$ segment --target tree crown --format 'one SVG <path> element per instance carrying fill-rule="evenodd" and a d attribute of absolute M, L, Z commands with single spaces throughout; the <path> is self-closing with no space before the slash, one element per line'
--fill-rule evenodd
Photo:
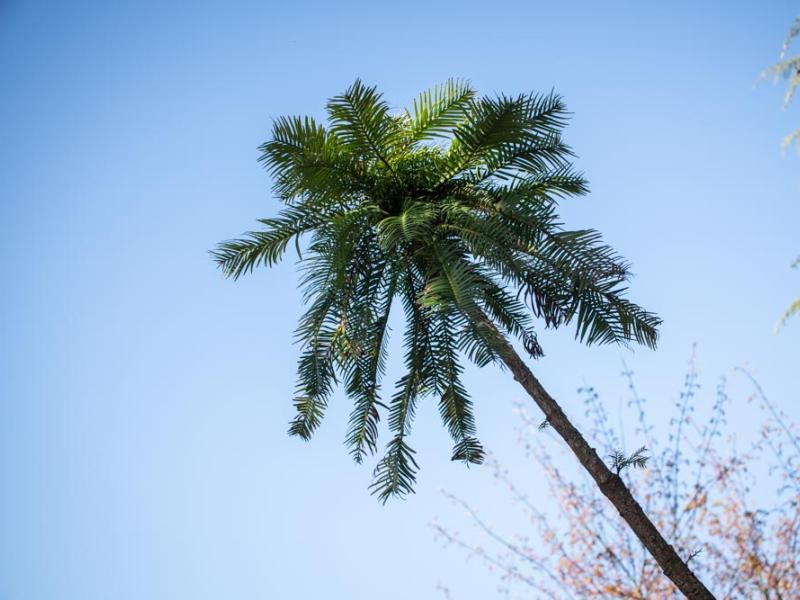
<path fill-rule="evenodd" d="M 319 424 L 337 382 L 354 402 L 346 442 L 357 462 L 376 450 L 381 411 L 387 412 L 391 438 L 376 468 L 373 490 L 381 500 L 411 492 L 417 466 L 408 438 L 418 399 L 429 394 L 438 398 L 441 417 L 454 442 L 453 460 L 479 464 L 484 453 L 477 439 L 471 400 L 461 381 L 464 356 L 481 367 L 498 360 L 502 348 L 497 333 L 520 340 L 532 358 L 543 354 L 533 327 L 535 317 L 551 328 L 573 323 L 576 338 L 587 344 L 635 341 L 654 348 L 660 319 L 624 298 L 629 272 L 627 263 L 592 230 L 565 230 L 556 212 L 558 199 L 587 193 L 586 181 L 572 166 L 573 153 L 561 138 L 568 114 L 561 98 L 554 93 L 480 98 L 466 81 L 452 80 L 419 95 L 410 109 L 394 113 L 376 90 L 358 81 L 327 103 L 327 127 L 308 117 L 281 117 L 274 122 L 271 139 L 261 147 L 261 160 L 274 180 L 274 192 L 285 204 L 276 217 L 260 219 L 261 229 L 220 244 L 212 254 L 225 274 L 235 279 L 261 265 L 271 266 L 283 257 L 291 241 L 296 244 L 302 274 L 301 285 L 308 308 L 296 329 L 301 350 L 292 434 L 308 439 Z M 385 370 L 389 315 L 396 303 L 405 315 L 405 373 L 388 399 L 383 400 L 379 390 Z M 305 233 L 310 237 L 302 254 L 299 239 Z"/>

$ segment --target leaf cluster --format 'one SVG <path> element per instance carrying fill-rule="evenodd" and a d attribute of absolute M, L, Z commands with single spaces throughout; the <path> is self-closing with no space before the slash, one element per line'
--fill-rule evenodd
<path fill-rule="evenodd" d="M 789 105 L 800 83 L 800 56 L 787 57 L 791 45 L 800 33 L 800 16 L 792 24 L 782 46 L 779 62 L 772 65 L 763 71 L 760 75 L 760 79 L 771 77 L 776 82 L 782 79 L 787 82 L 786 90 L 784 94 L 783 103 L 784 108 Z M 800 141 L 800 129 L 796 129 L 784 137 L 782 145 L 784 150 L 793 144 Z"/>
<path fill-rule="evenodd" d="M 611 467 L 618 475 L 624 470 L 631 467 L 645 469 L 650 458 L 647 454 L 647 448 L 643 446 L 631 454 L 627 456 L 621 451 L 617 450 L 611 453 L 608 458 L 610 459 Z"/>

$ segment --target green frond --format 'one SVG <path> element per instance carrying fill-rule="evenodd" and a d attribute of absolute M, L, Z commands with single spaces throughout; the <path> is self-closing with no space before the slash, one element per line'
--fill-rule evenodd
<path fill-rule="evenodd" d="M 421 292 L 418 299 L 421 306 L 434 310 L 452 307 L 467 315 L 473 313 L 483 292 L 484 281 L 479 272 L 478 267 L 467 259 L 463 250 L 454 244 L 437 240 L 429 245 L 429 270 L 425 287 Z"/>
<path fill-rule="evenodd" d="M 417 399 L 432 388 L 430 363 L 431 355 L 429 332 L 426 325 L 424 316 L 414 301 L 415 287 L 410 281 L 403 296 L 405 311 L 407 315 L 407 327 L 405 337 L 406 357 L 405 364 L 407 372 L 397 383 L 397 390 L 390 401 L 389 426 L 394 435 L 387 447 L 385 455 L 376 468 L 371 486 L 372 493 L 385 503 L 387 499 L 393 496 L 401 497 L 413 491 L 413 485 L 418 466 L 413 457 L 414 452 L 407 444 L 405 440 L 410 432 L 411 423 L 414 417 Z"/>
<path fill-rule="evenodd" d="M 480 331 L 475 323 L 470 322 L 458 333 L 458 350 L 469 360 L 477 366 L 482 368 L 499 361 L 499 354 L 496 348 L 492 344 L 487 343 L 486 336 Z"/>
<path fill-rule="evenodd" d="M 333 365 L 330 355 L 330 348 L 333 336 L 329 333 L 325 336 L 321 336 L 313 346 L 305 351 L 301 356 L 298 363 L 298 394 L 295 398 L 296 417 L 291 421 L 288 431 L 290 435 L 298 436 L 305 440 L 309 440 L 321 421 L 327 406 L 328 399 L 332 391 L 334 379 Z"/>
<path fill-rule="evenodd" d="M 406 372 L 397 383 L 395 393 L 391 400 L 390 407 L 389 424 L 390 430 L 401 436 L 408 435 L 415 412 L 416 400 L 433 388 L 431 377 L 431 360 L 430 331 L 426 316 L 415 301 L 416 285 L 409 281 L 402 295 L 404 310 L 406 317 L 406 331 L 404 335 L 404 346 L 406 350 L 405 362 Z"/>
<path fill-rule="evenodd" d="M 413 145 L 424 140 L 440 138 L 449 138 L 453 130 L 465 116 L 467 107 L 475 96 L 475 92 L 466 80 L 450 79 L 443 84 L 421 93 L 413 102 L 413 114 L 406 109 L 405 115 L 408 123 L 407 132 L 409 143 Z"/>
<path fill-rule="evenodd" d="M 613 249 L 602 244 L 600 235 L 592 229 L 546 235 L 546 243 L 537 252 L 572 283 L 571 297 L 574 309 L 564 313 L 564 323 L 569 323 L 575 313 L 576 339 L 588 344 L 622 343 L 634 341 L 652 348 L 656 346 L 661 319 L 624 298 L 627 288 L 621 285 L 629 276 L 628 266 Z"/>
<path fill-rule="evenodd" d="M 321 291 L 299 322 L 296 335 L 304 347 L 298 361 L 296 395 L 295 403 L 296 415 L 290 424 L 289 433 L 308 440 L 319 425 L 326 409 L 328 400 L 336 380 L 334 368 L 334 355 L 337 342 L 337 336 L 341 334 L 339 316 L 336 311 L 336 301 L 340 293 L 339 289 L 331 287 Z"/>
<path fill-rule="evenodd" d="M 631 467 L 642 469 L 646 468 L 650 458 L 647 454 L 647 448 L 643 446 L 627 457 L 622 451 L 617 450 L 607 457 L 611 460 L 611 466 L 618 476 L 624 470 Z"/>
<path fill-rule="evenodd" d="M 450 151 L 450 170 L 447 175 L 451 177 L 476 166 L 480 175 L 481 158 L 486 157 L 492 152 L 501 152 L 508 146 L 516 146 L 548 139 L 562 129 L 566 122 L 566 109 L 560 97 L 554 94 L 543 95 L 531 94 L 513 98 L 502 96 L 495 98 L 485 98 L 472 102 L 466 118 L 453 130 L 454 139 Z"/>
<path fill-rule="evenodd" d="M 658 338 L 658 328 L 661 323 L 661 319 L 620 296 L 626 289 L 604 286 L 582 293 L 577 301 L 575 322 L 576 326 L 575 338 L 588 345 L 597 344 L 622 343 L 633 341 L 655 349 Z"/>
<path fill-rule="evenodd" d="M 388 105 L 374 87 L 367 87 L 359 79 L 343 93 L 328 102 L 327 109 L 331 125 L 331 131 L 347 146 L 348 150 L 361 156 L 376 160 L 391 171 L 391 167 L 388 161 L 393 151 L 393 147 L 399 140 L 402 130 L 398 120 L 390 116 Z"/>
<path fill-rule="evenodd" d="M 227 278 L 236 279 L 262 265 L 271 266 L 278 262 L 283 256 L 289 243 L 293 240 L 297 241 L 300 236 L 325 222 L 324 216 L 312 216 L 304 212 L 288 209 L 275 218 L 258 220 L 267 228 L 261 231 L 246 232 L 242 238 L 222 242 L 210 253 Z M 298 256 L 300 253 L 298 244 Z"/>
<path fill-rule="evenodd" d="M 413 486 L 419 466 L 414 457 L 415 451 L 407 445 L 402 436 L 395 436 L 389 443 L 385 454 L 375 469 L 370 489 L 380 502 L 384 504 L 392 497 L 402 498 L 414 492 Z"/>
<path fill-rule="evenodd" d="M 272 139 L 258 148 L 262 153 L 259 160 L 266 168 L 274 181 L 273 189 L 278 198 L 289 201 L 299 196 L 320 200 L 335 200 L 363 189 L 364 170 L 338 137 L 317 123 L 310 117 L 280 117 L 273 122 Z"/>
<path fill-rule="evenodd" d="M 405 243 L 428 239 L 432 233 L 434 222 L 438 214 L 435 208 L 427 204 L 419 202 L 405 202 L 399 214 L 385 217 L 378 222 L 376 226 L 382 248 L 388 250 Z"/>
<path fill-rule="evenodd" d="M 541 246 L 531 252 L 536 256 L 545 257 L 555 265 L 568 268 L 571 272 L 588 281 L 599 281 L 609 279 L 617 281 L 625 280 L 628 275 L 629 269 L 627 264 L 613 248 L 602 243 L 602 236 L 596 230 L 552 231 L 544 228 Z"/>
<path fill-rule="evenodd" d="M 479 464 L 483 462 L 484 453 L 480 444 L 475 438 L 476 428 L 472 402 L 461 381 L 462 368 L 460 364 L 456 335 L 456 331 L 464 324 L 455 312 L 440 311 L 432 316 L 431 337 L 432 363 L 435 369 L 436 392 L 439 396 L 439 412 L 445 426 L 456 444 L 453 453 L 453 460 L 460 460 L 468 463 Z"/>
<path fill-rule="evenodd" d="M 557 169 L 533 173 L 525 179 L 523 185 L 528 198 L 545 198 L 553 200 L 568 197 L 586 195 L 589 191 L 588 184 L 582 173 L 574 171 L 571 165 L 566 165 Z"/>
<path fill-rule="evenodd" d="M 484 166 L 466 175 L 469 180 L 479 183 L 492 177 L 503 180 L 524 178 L 529 174 L 539 175 L 545 173 L 558 172 L 563 169 L 569 168 L 569 161 L 573 155 L 572 151 L 561 139 L 557 133 L 553 132 L 538 137 L 534 137 L 520 142 L 502 144 L 498 148 L 488 151 L 484 159 Z"/>
<path fill-rule="evenodd" d="M 308 439 L 316 428 L 324 412 L 335 379 L 335 368 L 337 364 L 344 369 L 358 356 L 363 335 L 358 335 L 370 325 L 361 328 L 355 327 L 359 322 L 354 316 L 348 277 L 368 276 L 374 273 L 367 248 L 376 242 L 367 229 L 353 229 L 364 213 L 354 211 L 333 219 L 323 228 L 318 229 L 310 249 L 315 255 L 306 263 L 303 281 L 307 300 L 312 303 L 299 322 L 295 335 L 304 348 L 298 364 L 297 417 L 291 422 L 290 433 Z"/>
<path fill-rule="evenodd" d="M 475 437 L 467 436 L 458 441 L 454 447 L 451 460 L 463 462 L 467 464 L 482 464 L 485 457 L 485 452 L 479 441 Z"/>
<path fill-rule="evenodd" d="M 379 283 L 368 292 L 358 296 L 358 309 L 350 313 L 358 316 L 354 319 L 349 317 L 347 322 L 361 321 L 364 330 L 362 354 L 357 358 L 346 388 L 348 395 L 354 400 L 354 407 L 351 413 L 345 442 L 356 462 L 361 463 L 367 451 L 373 454 L 377 448 L 379 414 L 378 407 L 386 407 L 379 399 L 380 380 L 384 373 L 387 356 L 388 324 L 396 282 L 396 273 L 390 270 L 382 269 L 373 279 Z M 385 276 L 389 278 L 388 284 L 383 280 Z M 368 281 L 364 287 L 370 287 Z"/>
<path fill-rule="evenodd" d="M 490 318 L 512 336 L 522 341 L 526 352 L 533 358 L 541 358 L 544 353 L 538 341 L 537 335 L 533 329 L 532 320 L 523 303 L 505 289 L 491 281 L 487 281 L 484 286 L 483 305 Z"/>

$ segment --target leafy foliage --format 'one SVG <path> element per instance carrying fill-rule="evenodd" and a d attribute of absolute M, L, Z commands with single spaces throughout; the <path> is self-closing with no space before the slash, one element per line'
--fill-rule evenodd
<path fill-rule="evenodd" d="M 289 245 L 307 236 L 300 260 L 302 288 L 308 308 L 296 331 L 301 347 L 295 405 L 298 412 L 288 431 L 307 440 L 318 427 L 336 383 L 340 382 L 354 404 L 346 439 L 356 462 L 376 451 L 380 417 L 387 414 L 391 438 L 375 472 L 373 491 L 382 500 L 410 493 L 418 466 L 408 440 L 418 401 L 429 394 L 438 397 L 440 416 L 454 443 L 452 459 L 473 464 L 483 461 L 471 400 L 461 380 L 464 356 L 482 367 L 498 359 L 497 339 L 486 331 L 487 319 L 503 334 L 519 340 L 532 357 L 543 355 L 533 326 L 535 317 L 551 328 L 574 324 L 576 338 L 587 344 L 636 341 L 654 348 L 660 319 L 624 298 L 629 266 L 591 230 L 566 231 L 555 212 L 559 199 L 587 193 L 586 181 L 571 165 L 572 152 L 560 137 L 568 116 L 562 99 L 556 94 L 479 97 L 466 81 L 452 80 L 418 96 L 411 109 L 394 114 L 377 90 L 358 81 L 327 103 L 327 127 L 308 117 L 281 117 L 274 122 L 271 140 L 261 147 L 263 162 L 274 181 L 274 193 L 286 204 L 276 217 L 261 220 L 262 229 L 221 244 L 212 254 L 225 274 L 234 279 L 262 265 L 271 266 L 283 257 Z M 405 373 L 387 400 L 381 394 L 391 310 L 399 303 L 405 316 Z"/>
<path fill-rule="evenodd" d="M 619 463 L 644 453 L 643 448 L 629 456 L 615 448 L 625 447 L 625 437 L 643 438 L 652 450 L 646 471 L 620 470 L 620 474 L 661 530 L 669 532 L 670 543 L 712 587 L 718 598 L 776 600 L 800 597 L 800 501 L 800 426 L 769 399 L 751 373 L 738 368 L 734 379 L 720 378 L 715 393 L 701 393 L 693 356 L 669 420 L 654 417 L 650 402 L 639 394 L 631 370 L 623 373 L 629 392 L 626 414 L 635 417 L 632 423 L 620 415 L 619 427 L 594 387 L 582 387 L 578 391 L 584 400 L 591 439 Z M 452 528 L 438 522 L 432 524 L 439 538 L 485 563 L 497 579 L 501 597 L 522 598 L 621 600 L 675 600 L 687 598 L 668 578 L 589 477 L 575 481 L 554 450 L 552 431 L 537 424 L 539 419 L 520 406 L 521 426 L 518 440 L 544 472 L 544 486 L 553 505 L 544 504 L 541 492 L 529 493 L 511 471 L 494 458 L 488 461 L 493 479 L 520 511 L 519 525 L 509 531 L 507 503 L 503 503 L 503 528 L 493 522 L 491 506 L 479 507 L 446 493 L 473 527 Z M 735 426 L 731 411 L 736 411 L 737 421 L 752 424 L 746 432 Z M 658 402 L 660 416 L 666 402 Z"/>
<path fill-rule="evenodd" d="M 787 81 L 787 88 L 783 100 L 783 107 L 788 106 L 791 101 L 800 82 L 800 56 L 786 58 L 791 45 L 800 33 L 800 16 L 792 24 L 782 46 L 779 62 L 769 67 L 761 73 L 761 78 L 773 77 L 776 82 L 782 79 Z M 800 128 L 792 132 L 785 137 L 783 143 L 784 148 L 788 148 L 792 144 L 800 141 Z"/>
<path fill-rule="evenodd" d="M 790 103 L 800 82 L 800 56 L 787 58 L 787 54 L 792 43 L 800 33 L 800 16 L 794 21 L 782 46 L 780 61 L 767 69 L 761 74 L 762 79 L 771 75 L 775 80 L 784 79 L 788 81 L 783 101 L 784 108 Z M 800 313 L 800 297 L 798 297 L 786 308 L 775 329 L 779 331 L 790 317 Z M 793 144 L 800 143 L 800 127 L 787 135 L 782 142 L 784 150 Z M 800 264 L 800 256 L 792 266 L 796 269 Z"/>

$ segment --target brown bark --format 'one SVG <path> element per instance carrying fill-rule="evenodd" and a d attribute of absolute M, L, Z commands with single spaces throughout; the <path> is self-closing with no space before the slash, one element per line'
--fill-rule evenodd
<path fill-rule="evenodd" d="M 564 440 L 604 494 L 618 511 L 620 515 L 658 563 L 664 573 L 689 600 L 715 600 L 714 597 L 657 529 L 619 476 L 611 471 L 565 414 L 559 405 L 542 386 L 505 337 L 497 329 L 483 314 L 480 323 L 495 340 L 494 346 L 500 350 L 500 357 L 521 385 L 545 414 L 547 422 Z"/>

